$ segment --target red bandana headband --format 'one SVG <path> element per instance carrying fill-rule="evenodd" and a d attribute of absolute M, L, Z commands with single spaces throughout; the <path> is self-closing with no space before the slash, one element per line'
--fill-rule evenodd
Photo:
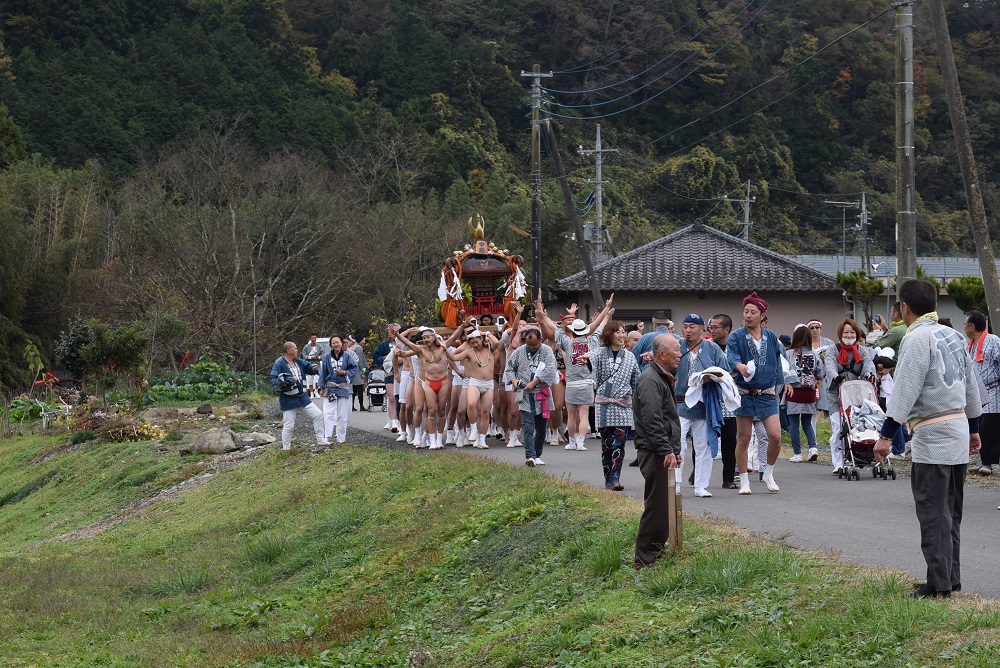
<path fill-rule="evenodd" d="M 766 312 L 768 308 L 768 303 L 759 297 L 755 291 L 743 299 L 743 305 L 752 304 L 756 306 L 762 313 Z"/>

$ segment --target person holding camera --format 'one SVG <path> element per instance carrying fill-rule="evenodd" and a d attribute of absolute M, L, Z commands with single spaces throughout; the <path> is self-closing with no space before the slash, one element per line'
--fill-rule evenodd
<path fill-rule="evenodd" d="M 324 423 L 323 414 L 311 401 L 304 382 L 306 376 L 319 373 L 316 367 L 297 357 L 298 349 L 294 342 L 285 342 L 283 348 L 283 353 L 273 364 L 270 375 L 270 384 L 279 397 L 279 406 L 283 414 L 282 441 L 283 450 L 290 450 L 296 417 L 299 411 L 304 411 L 307 416 L 312 419 L 317 445 L 326 446 L 329 442 L 324 433 Z"/>
<path fill-rule="evenodd" d="M 329 340 L 331 349 L 322 359 L 320 377 L 320 394 L 325 398 L 323 411 L 325 428 L 325 435 L 328 440 L 333 437 L 335 429 L 338 443 L 345 443 L 352 406 L 352 384 L 359 372 L 358 364 L 349 347 L 350 341 L 345 344 L 345 337 L 332 333 Z"/>

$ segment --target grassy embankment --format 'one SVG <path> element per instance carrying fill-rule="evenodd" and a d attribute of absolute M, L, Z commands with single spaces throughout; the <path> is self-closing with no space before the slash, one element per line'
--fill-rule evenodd
<path fill-rule="evenodd" d="M 0 442 L 0 666 L 403 666 L 425 659 L 425 665 L 490 666 L 995 666 L 1000 664 L 1000 605 L 963 595 L 946 602 L 908 599 L 909 583 L 899 575 L 846 565 L 750 538 L 730 528 L 693 518 L 687 522 L 685 555 L 638 574 L 631 569 L 631 550 L 639 508 L 634 500 L 454 453 L 431 456 L 343 446 L 317 454 L 268 452 L 193 489 L 159 503 L 94 537 L 67 542 L 55 540 L 204 468 L 204 461 L 178 457 L 175 445 L 90 443 L 64 450 L 65 437 L 31 437 Z"/>

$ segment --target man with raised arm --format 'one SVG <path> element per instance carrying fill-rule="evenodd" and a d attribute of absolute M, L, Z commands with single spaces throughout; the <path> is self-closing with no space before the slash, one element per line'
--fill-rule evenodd
<path fill-rule="evenodd" d="M 475 440 L 471 446 L 487 450 L 486 437 L 493 399 L 494 384 L 493 375 L 495 352 L 499 346 L 497 339 L 490 333 L 483 333 L 468 322 L 463 325 L 465 329 L 466 344 L 448 355 L 452 361 L 463 365 L 465 377 L 469 380 L 467 395 L 467 410 L 469 422 L 478 426 L 475 432 Z"/>
<path fill-rule="evenodd" d="M 443 449 L 446 398 L 450 394 L 451 382 L 448 366 L 447 352 L 442 340 L 431 327 L 413 328 L 397 336 L 411 351 L 415 351 L 420 364 L 423 377 L 422 381 L 426 411 L 421 428 L 418 428 L 418 433 L 427 433 L 430 437 L 429 449 Z M 405 335 L 415 333 L 420 332 L 422 345 L 418 346 Z"/>

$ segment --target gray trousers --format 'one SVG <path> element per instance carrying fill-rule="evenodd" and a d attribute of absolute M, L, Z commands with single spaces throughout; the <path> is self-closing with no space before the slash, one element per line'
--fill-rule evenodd
<path fill-rule="evenodd" d="M 913 463 L 911 470 L 911 487 L 921 534 L 921 547 L 927 566 L 927 583 L 938 591 L 943 592 L 951 591 L 954 586 L 961 583 L 960 568 L 960 532 L 967 464 L 953 465 Z"/>

